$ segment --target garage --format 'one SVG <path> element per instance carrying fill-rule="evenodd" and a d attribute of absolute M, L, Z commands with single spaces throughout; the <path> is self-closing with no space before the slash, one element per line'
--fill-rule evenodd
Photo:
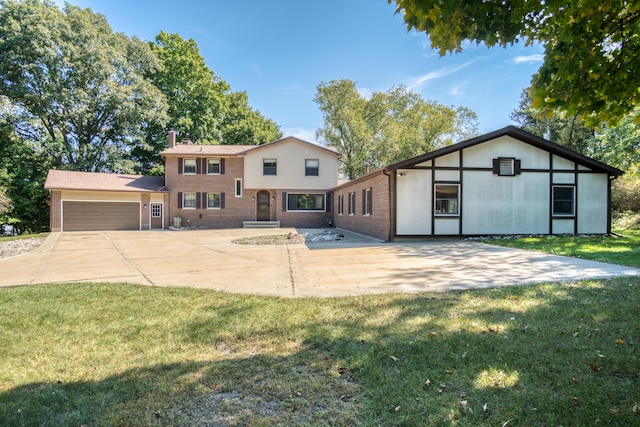
<path fill-rule="evenodd" d="M 62 231 L 85 231 L 108 230 L 140 230 L 140 202 L 118 202 L 78 201 L 62 201 Z"/>

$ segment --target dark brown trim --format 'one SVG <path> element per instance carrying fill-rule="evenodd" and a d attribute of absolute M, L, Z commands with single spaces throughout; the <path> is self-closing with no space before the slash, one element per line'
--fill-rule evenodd
<path fill-rule="evenodd" d="M 553 173 L 554 175 L 553 166 L 553 153 L 549 152 L 549 168 L 548 172 L 549 178 L 549 196 L 548 211 L 549 231 L 549 235 L 553 235 Z"/>
<path fill-rule="evenodd" d="M 463 150 L 459 150 L 459 192 L 458 196 L 459 196 L 458 204 L 459 216 L 458 214 L 459 220 L 459 235 L 462 235 L 463 229 L 463 199 L 462 195 L 463 191 Z"/>
<path fill-rule="evenodd" d="M 574 214 L 575 218 L 574 223 L 574 235 L 578 235 L 578 220 L 579 216 L 578 205 L 579 192 L 578 179 L 578 164 L 574 162 L 574 182 L 575 186 L 574 191 Z"/>
<path fill-rule="evenodd" d="M 430 232 L 432 236 L 435 235 L 435 174 L 436 170 L 434 166 L 431 170 L 431 195 L 429 205 L 430 205 L 431 227 Z M 432 165 L 435 166 L 436 159 L 434 158 L 432 161 Z"/>

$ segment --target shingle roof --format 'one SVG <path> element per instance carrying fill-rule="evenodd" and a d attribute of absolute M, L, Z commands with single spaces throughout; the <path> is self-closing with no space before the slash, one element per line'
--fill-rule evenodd
<path fill-rule="evenodd" d="M 402 168 L 410 167 L 429 160 L 503 136 L 509 136 L 534 146 L 545 150 L 598 171 L 605 172 L 613 176 L 621 176 L 624 172 L 618 169 L 583 155 L 513 126 L 507 126 L 507 127 L 449 146 L 403 161 L 388 166 L 387 169 L 392 171 Z"/>
<path fill-rule="evenodd" d="M 341 155 L 334 146 L 323 146 L 293 137 L 286 137 L 275 141 L 260 145 L 206 145 L 184 144 L 177 144 L 172 148 L 168 148 L 159 154 L 164 157 L 168 155 L 189 155 L 218 156 L 222 157 L 229 156 L 236 156 L 243 155 L 247 152 L 264 148 L 287 140 L 291 140 L 311 146 L 318 149 L 325 150 L 337 155 Z"/>
<path fill-rule="evenodd" d="M 50 170 L 47 176 L 44 189 L 72 190 L 117 191 L 128 192 L 143 192 L 164 191 L 165 182 L 163 176 L 147 176 L 122 174 L 99 173 L 55 170 Z"/>

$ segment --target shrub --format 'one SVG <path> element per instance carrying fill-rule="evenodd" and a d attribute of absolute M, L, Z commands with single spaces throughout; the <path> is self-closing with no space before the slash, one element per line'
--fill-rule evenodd
<path fill-rule="evenodd" d="M 612 210 L 619 213 L 626 212 L 631 212 L 640 213 L 640 174 L 628 174 L 615 179 L 612 186 Z"/>

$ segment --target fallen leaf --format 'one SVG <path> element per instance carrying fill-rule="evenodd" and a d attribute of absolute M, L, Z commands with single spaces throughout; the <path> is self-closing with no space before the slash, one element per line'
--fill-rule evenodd
<path fill-rule="evenodd" d="M 350 395 L 342 395 L 340 398 L 341 401 L 346 402 L 353 396 L 349 394 Z"/>
<path fill-rule="evenodd" d="M 401 405 L 399 405 L 394 409 L 396 413 L 397 412 L 401 409 Z"/>
<path fill-rule="evenodd" d="M 624 342 L 622 339 L 618 339 L 616 342 L 617 345 L 621 345 L 625 343 Z"/>
<path fill-rule="evenodd" d="M 389 356 L 392 360 L 397 362 L 399 359 L 396 357 L 392 355 Z"/>
<path fill-rule="evenodd" d="M 434 337 L 438 336 L 437 335 L 437 333 L 436 333 L 432 331 L 428 333 L 428 336 L 433 338 Z"/>
<path fill-rule="evenodd" d="M 483 411 L 483 412 L 487 412 L 488 410 L 488 406 L 486 402 L 482 407 Z"/>
<path fill-rule="evenodd" d="M 428 387 L 429 386 L 431 385 L 431 381 L 428 379 L 427 379 L 424 384 L 424 385 Z"/>
<path fill-rule="evenodd" d="M 633 407 L 632 410 L 635 413 L 637 413 L 639 408 L 639 406 L 637 402 Z"/>

